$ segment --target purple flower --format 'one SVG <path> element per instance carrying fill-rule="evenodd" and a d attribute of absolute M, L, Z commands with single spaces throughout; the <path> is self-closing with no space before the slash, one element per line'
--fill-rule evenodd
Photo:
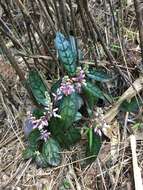
<path fill-rule="evenodd" d="M 76 73 L 77 76 L 72 78 L 73 81 L 83 83 L 81 82 L 85 79 L 85 75 L 84 70 L 83 71 L 81 67 L 80 66 L 77 70 L 77 75 Z"/>
<path fill-rule="evenodd" d="M 47 141 L 47 140 L 49 137 L 50 136 L 50 132 L 49 132 L 46 130 L 41 130 L 41 139 L 45 141 Z"/>
<path fill-rule="evenodd" d="M 74 91 L 75 93 L 74 85 L 69 82 L 65 82 L 67 83 L 62 83 L 60 89 L 62 91 L 65 96 L 67 96 L 73 93 Z"/>
<path fill-rule="evenodd" d="M 75 88 L 78 93 L 82 92 L 81 91 L 82 84 L 78 82 L 76 83 L 75 84 Z"/>
<path fill-rule="evenodd" d="M 34 117 L 30 118 L 32 119 L 33 129 L 39 128 L 38 127 L 41 121 L 41 119 L 37 119 L 37 121 Z"/>
<path fill-rule="evenodd" d="M 54 101 L 56 102 L 61 99 L 62 99 L 63 95 L 62 90 L 61 92 L 60 88 L 58 88 L 56 94 L 54 93 L 51 94 L 54 96 Z"/>
<path fill-rule="evenodd" d="M 81 89 L 82 85 L 86 85 L 85 74 L 83 70 L 82 70 L 80 66 L 77 70 L 77 76 L 72 78 L 73 83 L 74 81 L 75 87 L 75 88 L 79 94 L 81 91 Z"/>
<path fill-rule="evenodd" d="M 82 69 L 77 77 L 78 82 L 81 82 L 82 84 L 82 82 L 85 78 L 85 74 L 83 70 Z"/>
<path fill-rule="evenodd" d="M 39 121 L 38 129 L 41 130 L 45 127 L 43 126 L 48 126 L 48 121 L 46 117 L 47 116 L 43 117 L 42 116 L 40 123 Z"/>
<path fill-rule="evenodd" d="M 48 121 L 47 116 L 45 116 L 41 117 L 41 118 L 36 120 L 34 117 L 31 117 L 33 126 L 33 130 L 34 129 L 38 128 L 39 130 L 43 129 L 44 126 L 48 126 Z"/>

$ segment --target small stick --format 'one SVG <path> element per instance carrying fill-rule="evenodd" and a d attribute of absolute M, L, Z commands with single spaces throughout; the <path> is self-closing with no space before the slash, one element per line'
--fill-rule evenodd
<path fill-rule="evenodd" d="M 134 5 L 136 13 L 136 17 L 139 31 L 140 44 L 141 50 L 142 63 L 143 65 L 143 2 L 140 0 L 134 0 Z"/>
<path fill-rule="evenodd" d="M 130 141 L 132 154 L 132 158 L 133 166 L 134 176 L 135 190 L 139 190 L 143 189 L 142 177 L 141 176 L 141 171 L 138 165 L 137 159 L 136 148 L 136 139 L 134 135 L 131 135 L 130 137 Z"/>

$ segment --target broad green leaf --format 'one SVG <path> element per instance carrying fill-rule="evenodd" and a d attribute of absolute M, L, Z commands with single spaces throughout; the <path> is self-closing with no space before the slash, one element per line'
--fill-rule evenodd
<path fill-rule="evenodd" d="M 48 106 L 51 100 L 50 99 L 50 95 L 48 93 L 46 86 L 43 81 L 41 77 L 38 72 L 39 71 L 33 70 L 32 70 L 29 72 L 29 76 L 27 80 L 28 82 L 29 87 L 30 87 L 33 94 L 33 95 L 37 101 L 39 105 L 40 104 L 44 106 Z"/>
<path fill-rule="evenodd" d="M 62 33 L 58 32 L 56 33 L 55 44 L 56 48 L 58 52 L 59 60 L 61 61 L 69 75 L 74 75 L 76 71 L 76 66 L 77 56 L 77 52 L 76 54 L 74 50 L 73 52 L 73 46 L 71 44 L 70 40 L 65 37 Z"/>
<path fill-rule="evenodd" d="M 55 140 L 51 138 L 45 143 L 44 144 L 42 149 L 42 153 L 45 159 L 49 165 L 54 166 L 58 166 L 60 164 L 61 160 L 61 154 L 60 156 L 61 149 L 59 143 Z"/>
<path fill-rule="evenodd" d="M 64 128 L 62 121 L 58 118 L 56 118 L 52 117 L 49 122 L 49 125 L 48 126 L 51 133 L 53 137 L 57 140 L 58 135 L 59 137 L 62 136 Z"/>
<path fill-rule="evenodd" d="M 90 96 L 91 96 L 105 100 L 104 94 L 103 93 L 98 86 L 95 85 L 90 82 L 88 82 L 87 80 L 86 85 L 83 86 L 83 92 L 86 94 L 90 94 Z"/>
<path fill-rule="evenodd" d="M 88 157 L 92 156 L 90 157 L 92 158 L 88 159 L 88 163 L 94 161 L 98 155 L 99 152 L 102 145 L 102 141 L 101 137 L 97 135 L 92 131 L 92 138 L 91 135 L 91 131 L 88 132 L 88 137 L 87 152 L 86 150 L 87 157 Z M 91 142 L 92 140 L 92 144 Z"/>
<path fill-rule="evenodd" d="M 39 139 L 40 141 L 40 135 L 41 137 L 40 131 L 37 129 L 36 129 L 32 130 L 33 131 L 29 134 L 28 139 L 29 145 L 34 148 L 35 147 L 37 146 Z"/>
<path fill-rule="evenodd" d="M 96 86 L 89 82 L 88 81 L 84 87 L 83 85 L 83 95 L 85 96 L 85 100 L 84 100 L 87 104 L 87 111 L 90 117 L 92 115 L 94 106 L 97 102 L 99 98 L 103 99 L 104 101 L 104 96 L 103 92 L 99 89 L 100 88 Z"/>
<path fill-rule="evenodd" d="M 61 122 L 64 127 L 64 129 L 66 129 L 71 126 L 75 119 L 77 111 L 78 111 L 79 105 L 77 101 L 77 97 L 78 97 L 76 93 L 74 93 L 68 96 L 64 96 L 64 98 L 63 98 L 59 108 L 59 114 L 61 117 L 61 118 L 60 120 L 59 118 L 60 124 Z"/>
<path fill-rule="evenodd" d="M 30 158 L 34 158 L 35 156 L 35 150 L 36 152 L 35 148 L 29 147 L 27 147 L 23 152 L 22 154 L 24 159 L 26 160 Z"/>
<path fill-rule="evenodd" d="M 59 135 L 62 130 L 62 133 L 66 131 L 72 124 L 75 120 L 79 105 L 78 105 L 77 101 L 77 97 L 78 97 L 76 93 L 74 93 L 68 96 L 64 96 L 61 102 L 60 101 L 59 112 L 58 114 L 62 117 L 60 118 L 53 118 L 50 122 L 49 126 L 51 131 L 54 136 L 55 136 Z"/>
<path fill-rule="evenodd" d="M 128 112 L 134 112 L 138 110 L 140 106 L 141 108 L 143 105 L 142 101 L 140 100 L 136 101 L 138 100 L 134 97 L 134 99 L 133 97 L 129 103 L 126 99 L 121 105 L 120 108 L 121 111 Z"/>
<path fill-rule="evenodd" d="M 63 148 L 70 148 L 70 146 L 72 146 L 80 140 L 81 138 L 80 130 L 76 128 L 72 127 L 71 127 L 65 131 L 60 131 L 55 138 L 56 138 L 56 139 L 60 144 Z"/>
<path fill-rule="evenodd" d="M 98 70 L 100 71 L 96 70 L 89 70 L 87 74 L 85 74 L 89 77 L 87 78 L 93 79 L 97 81 L 103 82 L 107 82 L 108 80 L 112 80 L 111 79 L 105 72 Z"/>
<path fill-rule="evenodd" d="M 45 156 L 44 156 L 39 152 L 37 152 L 37 154 L 35 158 L 35 161 L 37 165 L 38 166 L 42 168 L 46 168 L 48 165 L 46 158 L 45 160 Z"/>
<path fill-rule="evenodd" d="M 49 127 L 50 131 L 55 139 L 61 144 L 63 145 L 64 144 L 69 140 L 69 137 L 68 135 L 71 127 L 72 127 L 72 125 L 75 121 L 77 114 L 79 106 L 78 102 L 77 101 L 77 97 L 78 97 L 76 93 L 74 93 L 68 96 L 64 96 L 61 102 L 59 109 L 59 113 L 58 114 L 62 117 L 60 118 L 52 118 L 52 119 L 49 124 Z M 68 140 L 66 140 L 67 138 Z M 72 142 L 71 144 L 73 144 Z M 77 132 L 78 134 L 78 131 Z M 73 135 L 73 132 L 72 133 Z"/>
<path fill-rule="evenodd" d="M 70 128 L 64 136 L 65 136 L 65 141 L 67 146 L 68 144 L 68 147 L 73 145 L 78 142 L 81 138 L 80 130 L 76 128 L 72 127 L 73 128 Z"/>

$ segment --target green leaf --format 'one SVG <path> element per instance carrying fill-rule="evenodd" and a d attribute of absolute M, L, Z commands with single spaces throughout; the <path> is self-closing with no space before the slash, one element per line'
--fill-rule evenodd
<path fill-rule="evenodd" d="M 93 128 L 92 130 L 92 136 L 91 133 L 90 129 L 88 132 L 88 137 L 87 152 L 86 150 L 87 157 L 92 156 L 90 157 L 92 158 L 88 159 L 88 163 L 94 161 L 96 158 L 99 152 L 102 145 L 102 140 L 100 136 L 99 136 L 94 133 Z"/>
<path fill-rule="evenodd" d="M 44 156 L 39 152 L 37 152 L 37 154 L 35 158 L 35 161 L 37 165 L 38 166 L 42 168 L 46 168 L 48 165 L 48 164 Z"/>
<path fill-rule="evenodd" d="M 91 116 L 93 111 L 94 106 L 97 102 L 99 98 L 103 99 L 103 100 L 105 99 L 104 96 L 103 92 L 99 89 L 99 87 L 94 85 L 91 83 L 87 81 L 86 83 L 87 84 L 83 86 L 83 95 L 84 95 L 86 99 L 83 101 L 87 102 L 87 109 L 89 116 Z"/>
<path fill-rule="evenodd" d="M 89 83 L 87 80 L 86 85 L 83 86 L 83 92 L 86 94 L 90 94 L 91 96 L 105 100 L 104 94 L 103 93 L 98 86 L 95 85 L 90 82 Z"/>
<path fill-rule="evenodd" d="M 29 134 L 28 138 L 28 141 L 31 147 L 33 147 L 33 148 L 37 146 L 39 139 L 40 141 L 40 135 L 41 137 L 40 131 L 37 129 L 36 129 L 32 130 L 33 131 Z"/>
<path fill-rule="evenodd" d="M 131 127 L 135 130 L 141 130 L 143 127 L 143 123 L 136 123 Z"/>
<path fill-rule="evenodd" d="M 45 143 L 44 143 L 42 151 L 42 153 L 47 163 L 52 166 L 58 166 L 60 164 L 61 160 L 61 154 L 60 156 L 61 149 L 59 143 L 55 140 L 51 138 Z"/>
<path fill-rule="evenodd" d="M 91 128 L 89 128 L 89 148 L 91 151 L 92 147 L 93 141 L 92 143 L 93 139 L 93 129 Z"/>
<path fill-rule="evenodd" d="M 32 69 L 29 73 L 28 82 L 29 87 L 30 87 L 33 94 L 33 95 L 37 101 L 39 105 L 40 104 L 44 106 L 48 106 L 51 100 L 50 101 L 50 96 L 47 90 L 47 88 L 38 72 L 39 71 L 33 70 Z"/>
<path fill-rule="evenodd" d="M 76 131 L 78 137 L 80 136 L 78 130 L 74 129 L 72 129 L 72 125 L 75 121 L 77 114 L 79 106 L 78 99 L 78 95 L 75 93 L 72 94 L 68 96 L 64 96 L 61 102 L 59 109 L 59 113 L 58 114 L 62 117 L 60 118 L 54 118 L 50 121 L 49 125 L 50 131 L 55 139 L 62 145 L 66 145 L 68 143 L 69 146 L 74 144 L 76 140 L 75 139 L 77 138 L 74 132 Z M 73 143 L 71 139 L 73 138 Z M 74 139 L 73 135 L 74 136 L 76 137 Z M 73 137 L 70 138 L 70 136 L 71 136 Z"/>
<path fill-rule="evenodd" d="M 85 74 L 89 77 L 88 78 L 101 82 L 106 82 L 112 79 L 104 72 L 99 70 L 89 70 L 87 74 Z"/>
<path fill-rule="evenodd" d="M 35 156 L 35 150 L 36 152 L 35 148 L 29 147 L 27 147 L 23 152 L 22 154 L 24 159 L 26 160 L 30 158 L 34 158 Z"/>
<path fill-rule="evenodd" d="M 69 128 L 71 126 L 75 119 L 77 111 L 78 111 L 79 105 L 77 101 L 77 97 L 78 97 L 76 93 L 74 93 L 68 96 L 64 96 L 60 105 L 59 110 L 59 114 L 61 117 L 61 119 L 58 119 L 64 128 L 65 129 Z"/>
<path fill-rule="evenodd" d="M 77 112 L 75 118 L 74 122 L 76 122 L 82 119 L 82 114 L 79 112 Z"/>
<path fill-rule="evenodd" d="M 87 105 L 87 111 L 90 117 L 92 115 L 93 109 L 98 100 L 98 98 L 94 96 L 89 92 L 88 91 L 84 91 L 85 99 L 86 97 L 85 102 L 87 103 L 86 107 Z"/>
<path fill-rule="evenodd" d="M 44 117 L 44 110 L 36 108 L 32 111 L 32 117 L 33 115 L 36 119 L 40 119 L 43 115 Z"/>
<path fill-rule="evenodd" d="M 63 148 L 70 148 L 70 146 L 72 146 L 78 142 L 81 138 L 80 130 L 76 128 L 72 127 L 71 127 L 67 130 L 65 131 L 67 132 L 61 131 L 60 131 L 56 137 L 56 139 L 60 144 Z"/>
<path fill-rule="evenodd" d="M 54 83 L 51 88 L 51 92 L 56 94 L 57 90 L 60 86 L 62 81 L 60 78 L 59 80 Z"/>
<path fill-rule="evenodd" d="M 136 101 L 138 100 L 134 97 L 134 99 L 133 97 L 129 103 L 126 99 L 121 105 L 120 108 L 121 111 L 128 112 L 134 112 L 138 110 L 139 108 L 139 107 L 143 106 L 143 104 L 141 100 Z"/>
<path fill-rule="evenodd" d="M 84 103 L 83 100 L 80 95 L 76 94 L 77 102 L 77 109 L 79 110 Z"/>
<path fill-rule="evenodd" d="M 58 52 L 59 60 L 61 61 L 69 75 L 74 75 L 76 71 L 76 64 L 77 58 L 77 54 L 75 50 L 73 50 L 73 47 L 69 39 L 66 38 L 62 33 L 58 32 L 56 33 L 55 44 L 56 48 Z"/>
<path fill-rule="evenodd" d="M 66 144 L 67 145 L 71 146 L 78 142 L 81 138 L 80 130 L 76 128 L 72 128 L 74 127 L 70 128 L 64 136 L 65 136 L 65 140 Z"/>
<path fill-rule="evenodd" d="M 69 181 L 65 179 L 63 183 L 64 188 L 66 189 L 70 189 L 71 187 L 70 182 L 67 182 Z"/>

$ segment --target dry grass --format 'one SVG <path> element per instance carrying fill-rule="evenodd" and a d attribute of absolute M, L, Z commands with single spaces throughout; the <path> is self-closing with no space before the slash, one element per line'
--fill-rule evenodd
<path fill-rule="evenodd" d="M 68 183 L 69 189 L 73 190 L 78 189 L 76 190 L 111 189 L 119 189 L 132 190 L 134 185 L 133 175 L 132 160 L 131 150 L 129 140 L 125 132 L 124 136 L 116 125 L 116 137 L 109 142 L 104 143 L 97 159 L 92 165 L 84 166 L 84 159 L 82 151 L 84 145 L 84 141 L 79 145 L 75 146 L 72 150 L 63 152 L 63 158 L 62 162 L 60 166 L 55 168 L 50 168 L 44 169 L 36 168 L 36 165 L 29 160 L 27 162 L 23 161 L 21 153 L 25 146 L 25 142 L 22 127 L 22 121 L 24 121 L 24 116 L 23 112 L 25 112 L 23 103 L 21 101 L 21 106 L 17 109 L 10 101 L 10 100 L 1 93 L 0 95 L 1 99 L 0 113 L 1 121 L 1 128 L 0 137 L 1 135 L 0 148 L 1 148 L 0 153 L 1 161 L 0 159 L 1 171 L 0 179 L 1 181 L 1 189 L 7 190 L 7 189 L 40 190 L 49 189 L 54 190 L 58 189 L 63 188 L 64 184 Z M 137 154 L 138 162 L 141 169 L 143 167 L 142 162 L 143 150 L 142 146 L 143 140 L 139 139 L 137 142 Z M 13 92 L 17 98 L 19 98 L 16 94 L 17 90 L 16 88 Z M 28 98 L 26 98 L 26 103 L 28 107 L 29 102 Z M 119 140 L 121 135 L 122 135 L 123 141 Z M 114 124 L 118 125 L 117 122 Z"/>

